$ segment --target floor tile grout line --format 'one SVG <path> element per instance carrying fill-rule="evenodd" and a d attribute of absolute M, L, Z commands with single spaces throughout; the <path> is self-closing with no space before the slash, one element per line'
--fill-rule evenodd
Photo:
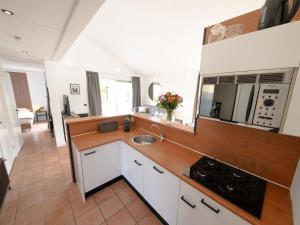
<path fill-rule="evenodd" d="M 133 200 L 126 205 L 124 204 L 123 203 L 119 196 L 118 197 L 118 193 L 112 188 L 112 190 L 122 203 L 127 210 L 128 211 L 130 215 L 136 223 L 136 225 L 138 224 L 138 223 L 130 212 L 130 209 L 129 211 L 128 206 L 127 208 L 128 205 L 134 201 L 135 200 Z M 127 183 L 126 186 L 128 186 L 133 192 L 133 190 Z M 119 180 L 121 181 L 116 181 L 118 182 L 122 181 L 125 182 L 124 179 Z M 146 207 L 149 209 L 147 205 Z M 136 197 L 139 198 L 139 196 Z M 143 217 L 144 218 L 146 215 Z M 135 194 L 136 196 L 136 193 Z"/>

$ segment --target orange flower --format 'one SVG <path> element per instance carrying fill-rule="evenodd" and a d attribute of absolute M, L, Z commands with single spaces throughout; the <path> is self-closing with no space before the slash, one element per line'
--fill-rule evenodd
<path fill-rule="evenodd" d="M 168 102 L 172 103 L 170 102 L 172 102 L 177 98 L 174 96 L 168 96 Z"/>

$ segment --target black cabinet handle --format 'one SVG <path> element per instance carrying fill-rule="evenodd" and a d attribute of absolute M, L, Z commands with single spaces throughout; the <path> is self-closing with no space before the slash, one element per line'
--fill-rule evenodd
<path fill-rule="evenodd" d="M 220 209 L 216 209 L 211 206 L 207 203 L 206 203 L 204 199 L 202 197 L 201 203 L 205 205 L 207 207 L 213 211 L 217 214 L 220 212 Z"/>
<path fill-rule="evenodd" d="M 165 172 L 159 169 L 155 166 L 153 166 L 153 169 L 157 171 L 158 173 L 163 174 Z"/>
<path fill-rule="evenodd" d="M 196 206 L 195 204 L 192 204 L 185 199 L 184 196 L 181 196 L 181 200 L 184 202 L 192 208 L 194 209 Z"/>
<path fill-rule="evenodd" d="M 142 166 L 143 165 L 136 160 L 134 160 L 134 164 L 135 162 L 138 166 Z"/>
<path fill-rule="evenodd" d="M 96 151 L 91 151 L 93 152 L 85 153 L 85 156 L 90 155 L 96 153 Z"/>

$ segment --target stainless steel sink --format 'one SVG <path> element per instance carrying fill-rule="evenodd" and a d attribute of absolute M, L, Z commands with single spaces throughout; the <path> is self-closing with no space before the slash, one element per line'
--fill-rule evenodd
<path fill-rule="evenodd" d="M 148 135 L 140 135 L 142 136 L 137 136 L 133 138 L 133 142 L 137 144 L 143 145 L 152 144 L 155 142 L 156 142 L 156 138 L 154 136 Z"/>

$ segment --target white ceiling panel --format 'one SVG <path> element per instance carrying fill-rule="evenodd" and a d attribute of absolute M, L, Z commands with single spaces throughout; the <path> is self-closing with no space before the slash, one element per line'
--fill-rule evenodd
<path fill-rule="evenodd" d="M 202 41 L 204 27 L 251 11 L 260 8 L 265 0 L 208 0 L 143 0 L 110 0 L 105 2 L 103 6 L 97 13 L 85 29 L 84 35 L 99 45 L 107 49 L 117 56 L 136 71 L 144 75 L 153 75 L 158 76 L 162 74 L 182 73 L 191 72 L 198 73 L 200 66 Z"/>
<path fill-rule="evenodd" d="M 10 16 L 0 12 L 0 55 L 11 60 L 22 60 L 30 62 L 34 62 L 38 61 L 42 62 L 46 59 L 53 59 L 58 50 L 60 56 L 64 54 L 86 25 L 102 4 L 104 0 L 0 0 L 0 9 L 6 9 L 11 11 L 15 14 Z M 20 36 L 21 40 L 17 41 L 11 36 Z M 74 29 L 74 21 L 76 21 L 77 29 Z M 21 53 L 23 51 L 29 52 L 27 54 Z M 68 28 L 72 25 L 72 29 Z M 59 60 L 58 56 L 55 60 Z"/>

